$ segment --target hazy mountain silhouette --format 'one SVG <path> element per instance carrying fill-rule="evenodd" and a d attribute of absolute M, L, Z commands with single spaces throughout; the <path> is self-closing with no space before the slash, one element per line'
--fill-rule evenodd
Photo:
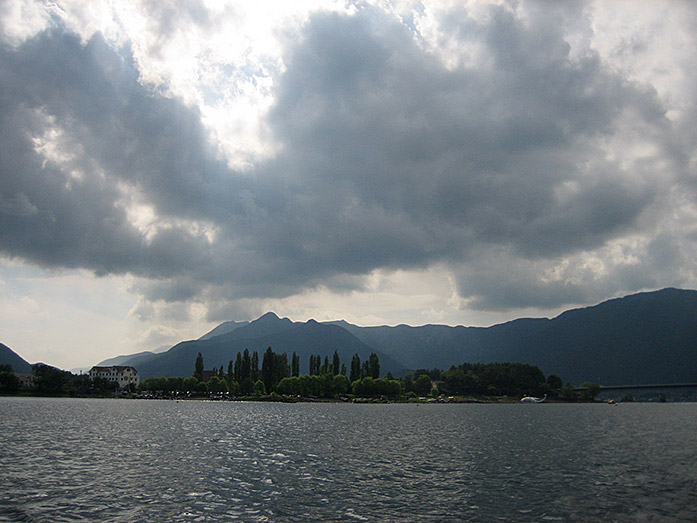
<path fill-rule="evenodd" d="M 302 373 L 307 372 L 310 354 L 319 354 L 328 356 L 331 362 L 334 351 L 338 351 L 341 361 L 349 368 L 353 354 L 358 354 L 364 362 L 371 353 L 377 351 L 363 343 L 345 329 L 331 325 L 321 324 L 313 320 L 303 323 L 295 323 L 286 318 L 282 319 L 272 313 L 268 313 L 253 322 L 212 338 L 181 342 L 165 353 L 155 355 L 137 364 L 128 360 L 123 363 L 137 367 L 142 379 L 152 376 L 192 376 L 197 355 L 201 351 L 206 369 L 223 366 L 227 369 L 228 362 L 235 359 L 238 352 L 242 352 L 245 348 L 252 352 L 257 351 L 261 360 L 266 349 L 270 346 L 277 353 L 287 353 L 289 360 L 293 352 L 297 353 L 300 359 Z M 404 373 L 405 369 L 399 362 L 385 354 L 378 353 L 383 372 Z"/>
<path fill-rule="evenodd" d="M 7 346 L 1 343 L 0 344 L 0 364 L 7 364 L 11 365 L 14 372 L 21 373 L 32 373 L 32 368 L 30 363 L 29 363 Z"/>
<path fill-rule="evenodd" d="M 336 321 L 365 343 L 401 360 L 410 368 L 447 368 L 451 365 L 466 362 L 522 362 L 538 366 L 547 374 L 556 374 L 566 381 L 577 384 L 585 380 L 605 384 L 676 383 L 697 381 L 697 290 L 664 289 L 659 291 L 642 293 L 607 301 L 595 306 L 567 311 L 553 319 L 520 319 L 486 328 L 444 326 L 440 325 L 383 327 L 360 327 Z"/>
<path fill-rule="evenodd" d="M 142 353 L 122 362 L 136 367 L 143 376 L 187 376 L 192 374 L 197 353 L 203 353 L 205 368 L 225 366 L 246 348 L 259 352 L 260 358 L 270 345 L 276 353 L 299 354 L 302 372 L 306 372 L 310 354 L 332 357 L 334 350 L 349 368 L 352 355 L 358 353 L 363 362 L 372 351 L 379 355 L 383 373 L 403 374 L 408 369 L 429 368 L 445 368 L 467 362 L 521 362 L 538 366 L 546 375 L 556 374 L 566 382 L 577 384 L 587 380 L 603 384 L 676 383 L 697 381 L 697 290 L 664 289 L 659 291 L 642 293 L 607 301 L 595 306 L 567 311 L 553 319 L 524 318 L 485 328 L 441 325 L 360 327 L 343 321 L 320 323 L 313 320 L 299 324 L 270 312 L 251 322 L 226 322 L 198 340 L 179 343 L 165 353 L 148 355 Z"/>

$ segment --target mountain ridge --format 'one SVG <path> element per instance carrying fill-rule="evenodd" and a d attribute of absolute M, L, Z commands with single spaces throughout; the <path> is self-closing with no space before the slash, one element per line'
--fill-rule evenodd
<path fill-rule="evenodd" d="M 205 368 L 222 366 L 226 369 L 229 361 L 234 361 L 238 352 L 246 350 L 259 352 L 260 359 L 268 346 L 278 353 L 286 353 L 289 359 L 294 351 L 300 358 L 300 372 L 307 372 L 310 354 L 319 354 L 331 357 L 336 349 L 342 361 L 349 367 L 352 355 L 358 353 L 363 361 L 373 352 L 378 353 L 381 363 L 386 371 L 402 373 L 406 370 L 400 363 L 389 356 L 368 346 L 344 329 L 310 320 L 302 323 L 279 318 L 274 313 L 268 313 L 260 318 L 229 332 L 203 340 L 191 340 L 178 343 L 165 353 L 155 355 L 143 362 L 137 367 L 142 379 L 152 376 L 187 376 L 192 374 L 195 360 L 199 352 L 203 355 Z M 326 351 L 327 347 L 331 347 L 331 351 Z"/>
<path fill-rule="evenodd" d="M 371 351 L 379 355 L 383 371 L 401 375 L 408 369 L 431 368 L 445 369 L 464 363 L 521 362 L 538 366 L 546 375 L 555 374 L 571 384 L 592 381 L 607 385 L 650 383 L 697 382 L 697 291 L 667 288 L 607 300 L 596 305 L 566 310 L 553 318 L 520 318 L 487 327 L 473 327 L 430 324 L 414 327 L 407 325 L 361 327 L 342 320 L 326 322 L 294 322 L 270 312 L 251 322 L 232 322 L 233 329 L 214 336 L 179 343 L 166 352 L 134 366 L 144 375 L 188 375 L 192 374 L 195 357 L 201 350 L 207 367 L 225 365 L 245 348 L 262 353 L 269 346 L 279 353 L 295 351 L 301 358 L 301 369 L 306 370 L 310 353 L 331 357 L 335 349 L 348 367 L 353 353 L 359 353 L 363 361 Z M 321 329 L 330 325 L 339 331 Z M 227 321 L 208 333 L 213 333 Z"/>
<path fill-rule="evenodd" d="M 32 373 L 32 367 L 30 363 L 25 360 L 4 343 L 0 343 L 0 364 L 8 364 L 12 366 L 13 372 L 20 373 Z"/>

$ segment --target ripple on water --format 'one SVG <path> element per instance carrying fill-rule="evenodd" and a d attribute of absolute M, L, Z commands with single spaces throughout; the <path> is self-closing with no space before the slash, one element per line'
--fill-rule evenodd
<path fill-rule="evenodd" d="M 408 405 L 281 404 L 173 402 L 23 398 L 0 398 L 0 521 L 99 521 L 103 523 L 134 521 L 438 521 L 695 521 L 697 501 L 697 409 L 695 405 L 621 405 L 611 409 L 601 405 L 545 405 L 531 410 L 515 405 L 436 405 L 418 408 Z"/>

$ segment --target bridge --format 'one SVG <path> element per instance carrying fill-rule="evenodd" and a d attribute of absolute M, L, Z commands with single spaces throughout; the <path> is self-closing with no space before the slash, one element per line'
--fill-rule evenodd
<path fill-rule="evenodd" d="M 644 402 L 648 401 L 687 402 L 697 402 L 697 383 L 673 383 L 669 384 L 648 384 L 618 385 L 600 386 L 600 392 L 596 398 L 598 400 L 633 401 L 639 401 Z M 580 387 L 574 390 L 580 392 L 585 391 L 586 388 Z"/>

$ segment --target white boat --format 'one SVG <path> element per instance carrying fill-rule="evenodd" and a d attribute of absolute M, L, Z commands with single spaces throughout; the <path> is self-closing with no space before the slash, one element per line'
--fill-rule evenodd
<path fill-rule="evenodd" d="M 520 401 L 524 403 L 541 403 L 545 401 L 547 396 L 546 393 L 542 398 L 527 396 L 523 397 Z"/>

